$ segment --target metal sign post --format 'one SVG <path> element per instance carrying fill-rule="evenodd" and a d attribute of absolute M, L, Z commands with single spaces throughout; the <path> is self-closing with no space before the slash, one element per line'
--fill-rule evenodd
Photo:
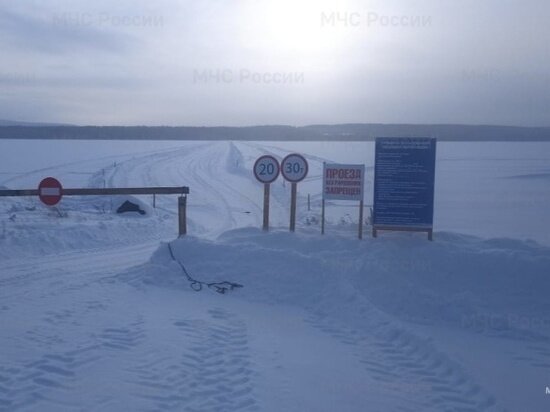
<path fill-rule="evenodd" d="M 360 208 L 359 214 L 358 237 L 360 239 L 364 238 L 363 237 L 363 220 L 364 204 L 364 200 L 362 200 L 361 199 L 359 208 Z"/>
<path fill-rule="evenodd" d="M 269 229 L 269 219 L 270 197 L 270 184 L 265 182 L 264 187 L 264 192 L 263 213 L 263 226 L 262 226 L 264 231 L 268 231 Z"/>
<path fill-rule="evenodd" d="M 258 181 L 264 184 L 263 220 L 263 231 L 269 231 L 269 217 L 270 185 L 273 182 L 277 179 L 280 173 L 280 168 L 278 160 L 272 156 L 266 155 L 257 159 L 254 165 L 253 171 L 255 176 Z"/>
<path fill-rule="evenodd" d="M 325 200 L 323 196 L 322 203 L 321 222 L 321 234 L 324 235 L 325 233 Z"/>
<path fill-rule="evenodd" d="M 296 154 L 290 154 L 284 158 L 281 164 L 282 173 L 285 180 L 291 182 L 291 196 L 290 219 L 290 226 L 289 228 L 291 232 L 295 232 L 296 218 L 297 196 L 297 183 L 301 182 L 307 176 L 309 167 L 306 159 L 302 155 Z"/>

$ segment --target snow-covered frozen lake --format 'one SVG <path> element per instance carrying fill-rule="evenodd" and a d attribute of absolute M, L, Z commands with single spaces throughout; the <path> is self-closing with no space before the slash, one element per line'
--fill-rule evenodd
<path fill-rule="evenodd" d="M 230 411 L 550 411 L 550 333 L 550 217 L 550 143 L 438 143 L 435 206 L 435 242 L 428 242 L 422 234 L 384 233 L 377 239 L 356 240 L 357 207 L 339 203 L 329 204 L 327 236 L 319 234 L 322 162 L 363 163 L 367 166 L 366 204 L 372 203 L 374 143 L 27 141 L 0 140 L 0 186 L 16 189 L 35 188 L 44 176 L 56 176 L 66 187 L 189 186 L 189 237 L 177 239 L 176 197 L 159 196 L 154 210 L 151 197 L 140 197 L 151 213 L 146 217 L 116 215 L 112 209 L 118 199 L 66 197 L 55 212 L 31 198 L 0 198 L 0 411 L 119 410 Z M 261 233 L 263 190 L 250 171 L 256 157 L 268 153 L 281 158 L 290 152 L 304 153 L 310 164 L 310 175 L 299 187 L 298 233 L 288 234 L 289 187 L 279 179 L 272 187 L 271 221 L 274 231 Z M 207 282 L 228 281 L 244 285 L 223 295 L 206 288 L 198 293 L 191 290 L 179 262 L 196 278 Z M 311 211 L 307 207 L 307 195 L 311 195 Z"/>
<path fill-rule="evenodd" d="M 287 152 L 305 153 L 312 167 L 309 178 L 299 187 L 303 203 L 310 193 L 314 200 L 313 208 L 319 207 L 321 187 L 320 165 L 325 161 L 365 164 L 367 169 L 366 205 L 372 203 L 372 188 L 374 157 L 374 146 L 373 142 L 318 143 L 275 142 L 271 143 L 218 142 L 204 143 L 197 142 L 87 141 L 24 141 L 0 140 L 0 184 L 12 188 L 35 188 L 43 176 L 52 175 L 60 179 L 65 187 L 98 183 L 89 179 L 106 169 L 110 185 L 188 185 L 191 189 L 190 204 L 200 209 L 207 202 L 210 208 L 219 208 L 216 214 L 226 216 L 215 223 L 211 231 L 198 231 L 193 234 L 200 236 L 208 234 L 215 236 L 227 229 L 255 224 L 260 220 L 261 193 L 252 177 L 251 169 L 254 159 L 266 150 L 282 157 Z M 435 231 L 452 231 L 484 237 L 506 237 L 533 240 L 550 246 L 550 189 L 550 143 L 530 142 L 477 142 L 473 143 L 441 142 L 438 144 L 435 204 Z M 224 194 L 216 201 L 211 197 L 228 187 L 212 185 L 208 178 L 214 181 L 224 179 L 227 156 L 233 156 L 233 194 Z M 358 219 L 341 203 L 336 211 L 329 208 L 328 213 L 335 219 Z M 287 216 L 277 216 L 275 211 L 275 225 L 286 225 Z M 190 219 L 204 223 L 204 219 L 191 212 Z M 255 216 L 242 216 L 242 211 L 254 210 Z M 235 200 L 228 205 L 221 199 L 229 196 Z M 110 170 L 116 161 L 118 166 L 111 177 Z M 282 212 L 287 198 L 282 198 L 280 208 Z"/>

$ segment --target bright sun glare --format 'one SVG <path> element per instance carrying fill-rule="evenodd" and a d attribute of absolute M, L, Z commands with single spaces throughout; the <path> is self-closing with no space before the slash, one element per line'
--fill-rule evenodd
<path fill-rule="evenodd" d="M 337 46 L 343 40 L 342 32 L 336 28 L 323 26 L 322 21 L 322 14 L 334 11 L 334 2 L 319 0 L 281 0 L 277 1 L 247 3 L 245 13 L 248 24 L 247 36 L 253 36 L 253 39 L 247 38 L 247 42 L 273 50 L 293 52 L 300 52 L 306 54 L 314 54 Z"/>

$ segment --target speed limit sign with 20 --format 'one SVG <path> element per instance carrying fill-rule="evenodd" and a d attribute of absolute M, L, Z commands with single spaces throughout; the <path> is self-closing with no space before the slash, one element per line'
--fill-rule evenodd
<path fill-rule="evenodd" d="M 254 174 L 257 180 L 265 184 L 273 183 L 278 177 L 280 172 L 280 168 L 279 163 L 273 156 L 265 155 L 257 159 L 254 165 Z"/>

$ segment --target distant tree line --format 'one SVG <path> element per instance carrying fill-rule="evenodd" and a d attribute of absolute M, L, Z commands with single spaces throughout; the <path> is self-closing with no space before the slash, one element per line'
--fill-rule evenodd
<path fill-rule="evenodd" d="M 97 140 L 207 140 L 266 141 L 372 141 L 377 137 L 435 137 L 442 141 L 550 141 L 550 127 L 471 126 L 465 125 L 418 125 L 396 124 L 343 124 L 339 125 L 315 125 L 299 127 L 285 126 L 216 127 L 119 126 L 0 126 L 0 139 L 62 139 Z"/>

